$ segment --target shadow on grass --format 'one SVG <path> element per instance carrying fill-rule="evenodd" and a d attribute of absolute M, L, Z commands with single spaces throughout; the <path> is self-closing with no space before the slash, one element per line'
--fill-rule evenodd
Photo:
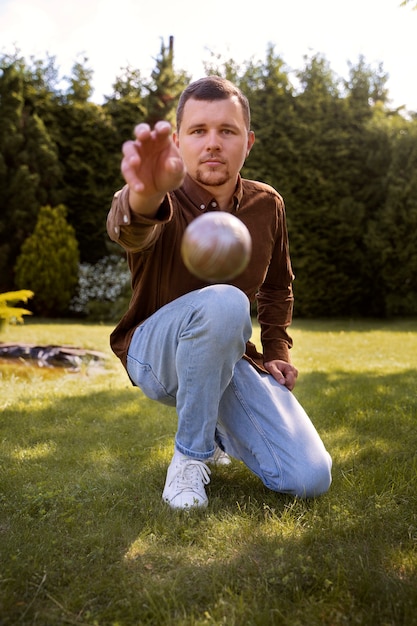
<path fill-rule="evenodd" d="M 306 329 L 309 333 L 320 332 L 340 332 L 345 334 L 352 333 L 357 333 L 361 334 L 375 331 L 385 333 L 398 332 L 415 333 L 417 330 L 417 317 L 384 319 L 382 318 L 318 318 L 312 319 L 296 317 L 293 321 L 292 328 L 303 330 Z"/>
<path fill-rule="evenodd" d="M 210 502 L 207 511 L 173 512 L 160 501 L 177 421 L 173 410 L 148 400 L 132 388 L 60 397 L 38 408 L 36 399 L 27 398 L 27 407 L 18 411 L 6 408 L 2 417 L 1 505 L 0 522 L 2 566 L 0 608 L 3 624 L 169 624 L 223 623 L 232 624 L 415 624 L 417 603 L 416 431 L 417 399 L 415 392 L 416 370 L 385 376 L 367 376 L 342 373 L 305 375 L 296 393 L 316 425 L 334 459 L 334 482 L 329 493 L 316 500 L 303 501 L 270 492 L 239 463 L 215 469 L 208 489 Z"/>

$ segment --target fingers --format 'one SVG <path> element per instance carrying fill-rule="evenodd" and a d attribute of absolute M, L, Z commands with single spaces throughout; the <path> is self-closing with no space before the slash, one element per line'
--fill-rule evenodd
<path fill-rule="evenodd" d="M 171 134 L 171 127 L 169 123 L 161 121 L 157 123 L 152 131 L 148 124 L 142 123 L 136 126 L 134 130 L 134 140 L 130 140 L 125 142 L 122 147 L 122 152 L 125 158 L 133 164 L 131 165 L 138 165 L 140 161 L 139 155 L 143 152 L 147 152 L 152 149 L 160 148 L 159 143 L 161 141 L 170 140 Z"/>
<path fill-rule="evenodd" d="M 155 125 L 152 131 L 148 123 L 141 123 L 136 126 L 134 130 L 134 136 L 137 141 L 141 142 L 145 142 L 150 139 L 155 140 L 171 136 L 172 129 L 169 122 L 164 121 L 158 121 Z"/>
<path fill-rule="evenodd" d="M 290 364 L 286 364 L 286 367 L 282 368 L 282 371 L 284 379 L 284 385 L 291 391 L 294 389 L 298 375 L 298 371 L 295 367 Z"/>
<path fill-rule="evenodd" d="M 265 363 L 264 364 L 265 367 L 278 383 L 286 387 L 291 391 L 292 391 L 295 386 L 298 375 L 298 371 L 293 365 L 286 362 L 277 360 Z"/>
<path fill-rule="evenodd" d="M 296 378 L 295 373 L 291 372 L 284 376 L 284 382 L 280 384 L 285 385 L 291 392 L 294 388 L 296 383 Z"/>
<path fill-rule="evenodd" d="M 141 123 L 135 126 L 133 134 L 135 138 L 138 142 L 144 141 L 150 137 L 151 133 L 151 129 L 149 125 L 145 123 Z"/>
<path fill-rule="evenodd" d="M 122 152 L 121 172 L 124 179 L 132 191 L 139 195 L 148 197 L 156 194 L 165 193 L 180 186 L 185 174 L 184 164 L 177 148 L 173 142 L 171 125 L 165 121 L 158 121 L 153 129 L 146 123 L 138 124 L 134 130 L 134 139 L 123 143 Z"/>
<path fill-rule="evenodd" d="M 121 172 L 126 182 L 132 189 L 138 193 L 142 192 L 144 186 L 139 175 L 141 163 L 142 161 L 134 141 L 128 141 L 123 144 L 122 148 L 123 158 L 121 164 Z"/>
<path fill-rule="evenodd" d="M 145 123 L 141 123 L 136 126 L 134 130 L 134 139 L 124 143 L 122 147 L 122 152 L 123 156 L 121 164 L 121 172 L 126 182 L 136 194 L 144 191 L 146 186 L 141 168 L 145 159 L 150 157 L 155 151 L 163 149 L 169 143 L 171 135 L 171 125 L 167 122 L 162 121 L 156 123 L 153 131 L 149 125 Z M 168 168 L 172 168 L 175 173 L 178 164 L 170 166 L 168 163 Z"/>

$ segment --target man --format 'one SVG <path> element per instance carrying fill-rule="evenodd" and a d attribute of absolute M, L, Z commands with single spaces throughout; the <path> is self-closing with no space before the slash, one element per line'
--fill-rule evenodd
<path fill-rule="evenodd" d="M 222 451 L 240 460 L 272 490 L 307 497 L 319 495 L 329 488 L 331 481 L 331 459 L 309 418 L 292 393 L 298 373 L 288 357 L 292 342 L 287 332 L 292 316 L 292 275 L 283 199 L 271 186 L 241 178 L 240 171 L 254 143 L 254 134 L 250 129 L 250 112 L 247 98 L 230 82 L 218 77 L 210 76 L 191 83 L 180 97 L 177 112 L 177 129 L 172 135 L 169 123 L 159 121 L 152 130 L 147 124 L 139 124 L 134 131 L 135 139 L 124 144 L 121 169 L 127 185 L 115 195 L 108 219 L 108 235 L 125 248 L 132 277 L 133 294 L 129 309 L 111 335 L 112 348 L 124 365 L 132 382 L 150 398 L 176 407 L 178 422 L 173 457 L 168 470 L 162 498 L 174 509 L 208 505 L 205 486 L 210 480 L 209 463 L 229 460 Z M 187 225 L 202 213 L 213 210 L 230 212 L 243 221 L 252 236 L 252 258 L 244 272 L 228 284 L 208 285 L 192 275 L 184 266 L 180 254 L 182 236 Z M 259 353 L 251 341 L 250 302 L 257 299 L 263 354 Z"/>

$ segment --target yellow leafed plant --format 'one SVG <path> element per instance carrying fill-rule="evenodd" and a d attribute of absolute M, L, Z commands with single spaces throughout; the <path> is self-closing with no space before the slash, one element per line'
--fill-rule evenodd
<path fill-rule="evenodd" d="M 19 290 L 17 291 L 1 293 L 0 296 L 0 328 L 5 324 L 10 324 L 23 323 L 23 315 L 32 315 L 32 312 L 26 309 L 14 305 L 22 302 L 25 303 L 35 295 L 31 290 Z"/>

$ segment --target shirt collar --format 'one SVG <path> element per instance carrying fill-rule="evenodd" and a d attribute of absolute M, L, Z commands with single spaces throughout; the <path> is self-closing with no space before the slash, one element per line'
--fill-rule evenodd
<path fill-rule="evenodd" d="M 187 174 L 184 180 L 182 187 L 185 193 L 200 211 L 218 210 L 217 200 L 210 193 L 196 182 Z M 233 195 L 233 211 L 237 211 L 240 206 L 243 194 L 241 174 L 239 174 L 235 191 Z"/>

